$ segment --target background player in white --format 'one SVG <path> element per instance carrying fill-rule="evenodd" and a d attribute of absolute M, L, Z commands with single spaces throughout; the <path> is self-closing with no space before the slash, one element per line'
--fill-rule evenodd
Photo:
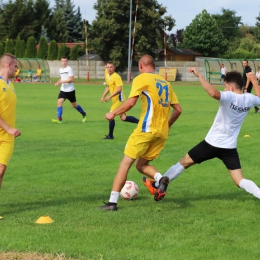
<path fill-rule="evenodd" d="M 260 189 L 253 181 L 245 179 L 243 175 L 237 150 L 237 139 L 243 122 L 245 117 L 251 108 L 260 104 L 260 86 L 258 86 L 256 77 L 253 72 L 247 73 L 247 76 L 253 84 L 254 90 L 257 96 L 250 93 L 243 94 L 242 90 L 243 86 L 243 76 L 237 71 L 228 72 L 224 79 L 225 85 L 225 91 L 219 91 L 212 85 L 198 72 L 196 68 L 190 68 L 189 71 L 198 77 L 204 89 L 208 94 L 219 102 L 219 108 L 213 123 L 205 139 L 189 151 L 178 163 L 174 165 L 165 173 L 163 178 L 168 178 L 168 181 L 171 181 L 178 177 L 184 170 L 193 165 L 210 159 L 217 158 L 222 160 L 229 172 L 231 177 L 236 185 L 259 199 L 260 199 Z M 165 196 L 167 187 L 167 180 L 159 183 L 153 183 L 150 185 L 158 186 L 154 198 L 156 201 L 160 200 Z"/>
<path fill-rule="evenodd" d="M 59 70 L 61 78 L 55 83 L 56 88 L 57 87 L 61 84 L 60 92 L 58 96 L 57 107 L 57 119 L 52 119 L 52 122 L 55 123 L 61 124 L 62 122 L 62 115 L 63 111 L 62 106 L 63 102 L 67 99 L 71 102 L 71 104 L 83 117 L 82 122 L 86 122 L 86 113 L 82 108 L 81 106 L 76 103 L 76 96 L 74 84 L 74 76 L 72 68 L 68 65 L 68 61 L 67 57 L 62 57 L 61 60 L 62 68 Z"/>
<path fill-rule="evenodd" d="M 221 64 L 221 69 L 220 67 L 221 73 L 221 77 L 222 83 L 224 86 L 224 77 L 226 76 L 227 70 L 225 66 L 223 65 L 225 64 Z"/>

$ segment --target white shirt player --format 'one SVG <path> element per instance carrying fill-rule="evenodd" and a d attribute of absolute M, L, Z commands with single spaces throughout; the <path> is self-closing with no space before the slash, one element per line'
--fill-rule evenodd
<path fill-rule="evenodd" d="M 215 147 L 222 148 L 232 149 L 237 147 L 237 138 L 239 134 L 241 127 L 245 117 L 248 113 L 251 107 L 256 106 L 260 104 L 260 98 L 254 95 L 249 93 L 241 94 L 237 94 L 230 91 L 221 92 L 220 104 L 219 108 L 214 120 L 213 124 L 210 129 L 205 139 L 206 142 Z"/>
<path fill-rule="evenodd" d="M 66 68 L 61 68 L 59 69 L 60 75 L 61 80 L 66 80 L 70 78 L 68 77 L 74 76 L 72 68 L 69 66 L 64 67 Z M 64 92 L 70 92 L 74 90 L 75 90 L 74 83 L 75 82 L 71 82 L 69 83 L 62 83 L 60 90 Z"/>
<path fill-rule="evenodd" d="M 226 67 L 221 67 L 221 73 L 222 75 L 226 75 L 226 71 L 227 71 Z"/>

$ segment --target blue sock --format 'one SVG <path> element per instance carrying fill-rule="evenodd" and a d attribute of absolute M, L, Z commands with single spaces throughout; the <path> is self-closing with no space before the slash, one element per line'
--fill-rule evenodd
<path fill-rule="evenodd" d="M 86 114 L 80 105 L 79 105 L 76 107 L 77 111 L 79 111 L 84 117 Z"/>
<path fill-rule="evenodd" d="M 62 110 L 62 107 L 57 107 L 57 116 L 60 121 L 62 117 L 63 108 Z"/>

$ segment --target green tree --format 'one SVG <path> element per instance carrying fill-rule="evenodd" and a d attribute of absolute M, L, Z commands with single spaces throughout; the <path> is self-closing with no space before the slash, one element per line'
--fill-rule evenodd
<path fill-rule="evenodd" d="M 18 36 L 16 40 L 15 51 L 15 56 L 18 58 L 23 58 L 25 53 L 25 41 L 20 39 L 20 36 Z"/>
<path fill-rule="evenodd" d="M 219 28 L 215 19 L 204 9 L 201 14 L 197 15 L 192 21 L 190 25 L 186 27 L 185 31 L 183 33 L 183 43 L 185 47 L 201 53 L 205 56 L 218 56 L 224 53 L 227 49 L 227 40 L 225 39 L 223 34 Z"/>
<path fill-rule="evenodd" d="M 76 59 L 80 56 L 81 50 L 81 49 L 80 45 L 75 45 L 72 49 L 71 47 L 70 54 L 70 60 L 78 60 Z"/>
<path fill-rule="evenodd" d="M 70 48 L 65 45 L 67 44 L 63 43 L 62 43 L 59 48 L 58 51 L 57 59 L 60 60 L 62 56 L 63 57 L 65 56 L 69 58 L 70 50 Z"/>
<path fill-rule="evenodd" d="M 46 59 L 48 54 L 48 44 L 46 38 L 42 36 L 40 39 L 38 52 L 37 53 L 37 57 L 42 59 Z"/>
<path fill-rule="evenodd" d="M 242 20 L 241 16 L 236 16 L 236 12 L 231 10 L 222 8 L 222 10 L 221 8 L 222 14 L 213 14 L 212 16 L 217 22 L 218 26 L 222 32 L 226 40 L 227 39 L 229 41 L 234 39 L 235 38 L 241 37 L 239 26 L 242 25 L 241 19 Z"/>
<path fill-rule="evenodd" d="M 4 52 L 4 53 L 8 53 L 15 54 L 15 50 L 14 41 L 12 39 L 8 39 L 10 40 L 7 40 L 5 45 Z"/>
<path fill-rule="evenodd" d="M 50 25 L 50 29 L 48 32 L 50 36 L 50 38 L 56 41 L 56 42 L 60 42 L 62 43 L 67 42 L 68 38 L 67 24 L 65 19 L 65 15 L 64 8 L 65 4 L 64 0 L 57 0 L 54 2 L 56 2 Z"/>
<path fill-rule="evenodd" d="M 58 50 L 58 46 L 55 40 L 53 40 L 50 42 L 50 46 L 49 46 L 47 59 L 50 60 L 56 60 L 57 58 Z"/>
<path fill-rule="evenodd" d="M 25 57 L 28 58 L 36 58 L 37 51 L 36 50 L 36 43 L 37 45 L 36 39 L 32 36 L 30 37 L 29 37 L 26 44 Z"/>
<path fill-rule="evenodd" d="M 34 4 L 33 5 L 34 8 L 35 32 L 34 36 L 38 42 L 40 38 L 42 35 L 43 30 L 45 30 L 46 32 L 45 31 L 47 42 L 48 40 L 47 33 L 47 28 L 51 27 L 50 26 L 50 24 L 51 10 L 49 6 L 49 2 L 46 0 L 35 0 Z M 41 32 L 40 34 L 38 33 Z"/>
<path fill-rule="evenodd" d="M 4 44 L 2 43 L 0 43 L 0 56 L 2 56 L 4 52 Z"/>
<path fill-rule="evenodd" d="M 255 32 L 255 38 L 258 43 L 260 43 L 260 11 L 258 17 L 256 17 Z"/>
<path fill-rule="evenodd" d="M 122 1 L 106 0 L 108 1 L 97 0 L 96 4 L 94 4 L 94 9 L 97 11 L 96 18 L 93 22 L 92 27 L 88 26 L 89 34 L 89 42 L 90 46 L 95 46 L 95 50 L 100 57 L 104 60 L 114 60 L 117 70 L 122 70 L 127 67 L 129 34 L 129 1 Z M 155 50 L 158 49 L 158 42 L 163 40 L 163 29 L 164 21 L 162 16 L 166 13 L 166 9 L 155 0 L 144 0 L 139 2 L 138 13 L 135 30 L 135 36 L 134 53 L 137 53 L 141 55 L 146 53 L 155 56 Z M 175 24 L 175 20 L 170 16 L 165 16 L 166 26 L 166 30 L 171 30 Z M 132 30 L 134 25 L 135 11 L 136 7 L 133 3 L 132 18 Z"/>

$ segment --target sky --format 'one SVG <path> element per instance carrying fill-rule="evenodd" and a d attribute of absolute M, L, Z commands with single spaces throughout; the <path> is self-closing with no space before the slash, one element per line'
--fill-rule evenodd
<path fill-rule="evenodd" d="M 191 23 L 195 16 L 201 13 L 204 8 L 208 13 L 213 14 L 221 14 L 221 10 L 222 8 L 231 10 L 236 12 L 236 16 L 241 16 L 244 24 L 251 26 L 255 26 L 256 21 L 256 17 L 259 16 L 260 8 L 260 0 L 251 0 L 247 1 L 239 0 L 201 0 L 183 0 L 179 1 L 169 0 L 157 0 L 158 3 L 161 4 L 167 8 L 167 12 L 166 15 L 171 15 L 176 21 L 176 26 L 172 29 L 171 33 L 176 33 L 176 30 L 183 29 Z M 82 18 L 88 20 L 90 25 L 95 18 L 96 12 L 93 8 L 93 5 L 98 1 L 94 0 L 72 0 L 75 6 L 75 8 L 80 7 Z M 52 7 L 54 4 L 54 0 L 49 0 Z M 133 0 L 133 7 L 137 1 Z"/>

